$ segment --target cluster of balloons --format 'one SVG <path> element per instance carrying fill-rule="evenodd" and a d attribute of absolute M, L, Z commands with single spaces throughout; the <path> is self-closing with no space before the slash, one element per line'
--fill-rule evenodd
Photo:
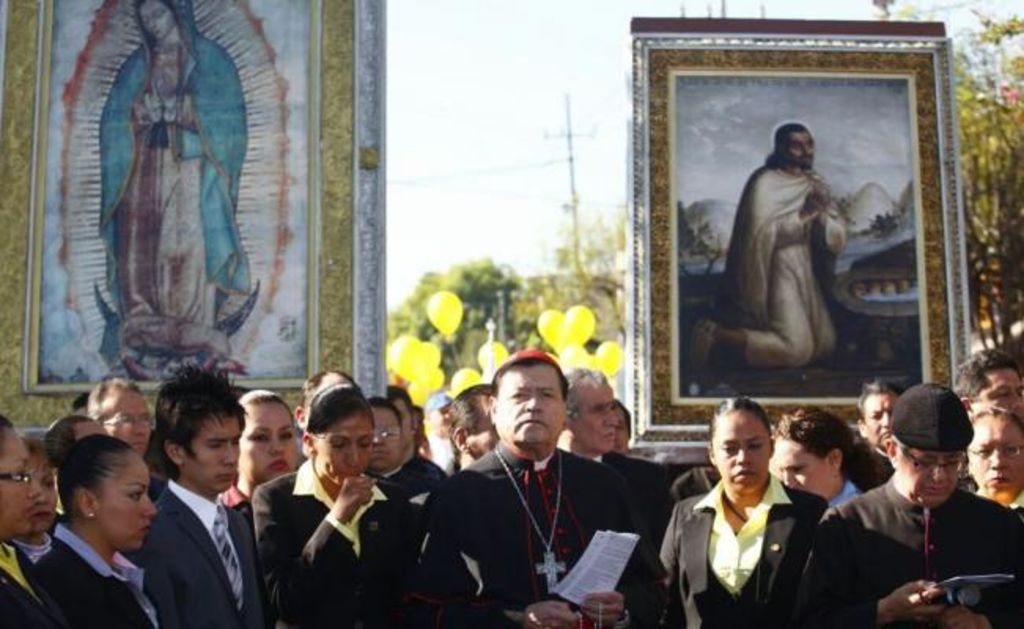
<path fill-rule="evenodd" d="M 596 327 L 596 317 L 591 309 L 583 305 L 574 305 L 565 312 L 552 309 L 544 310 L 538 318 L 537 327 L 543 340 L 557 352 L 561 365 L 568 368 L 581 367 L 601 370 L 609 378 L 615 376 L 621 368 L 623 359 L 623 349 L 616 341 L 606 341 L 601 343 L 594 354 L 590 354 L 585 348 L 585 344 L 594 334 Z"/>
<path fill-rule="evenodd" d="M 498 341 L 489 342 L 482 344 L 477 353 L 477 360 L 480 367 L 479 371 L 474 368 L 461 368 L 452 375 L 449 392 L 453 398 L 468 388 L 484 382 L 484 374 L 490 375 L 508 359 L 509 352 L 505 345 Z"/>
<path fill-rule="evenodd" d="M 408 382 L 408 392 L 414 403 L 420 406 L 424 404 L 431 393 L 444 387 L 445 375 L 441 367 L 441 350 L 435 344 L 422 341 L 411 335 L 400 335 L 389 347 L 387 353 L 387 369 Z"/>
<path fill-rule="evenodd" d="M 616 375 L 621 368 L 623 360 L 623 349 L 616 341 L 603 341 L 592 355 L 584 347 L 596 331 L 596 318 L 591 308 L 577 304 L 564 312 L 552 309 L 543 311 L 538 319 L 537 328 L 543 340 L 557 352 L 557 357 L 562 366 L 567 368 L 582 367 L 600 370 L 610 378 Z M 409 335 L 401 335 L 387 349 L 387 369 L 407 382 L 410 396 L 415 404 L 423 406 L 430 394 L 443 389 L 446 377 L 441 367 L 441 351 L 438 346 Z M 476 353 L 480 370 L 471 367 L 461 368 L 452 375 L 449 385 L 449 394 L 455 396 L 467 388 L 482 382 L 509 357 L 509 351 L 500 341 L 485 342 Z M 438 291 L 429 298 L 426 309 L 429 321 L 444 337 L 451 337 L 458 329 L 462 321 L 464 309 L 461 299 L 451 291 Z"/>

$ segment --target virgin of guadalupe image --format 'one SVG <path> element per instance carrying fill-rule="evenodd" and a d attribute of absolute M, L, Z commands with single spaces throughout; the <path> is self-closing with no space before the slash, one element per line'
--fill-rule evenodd
<path fill-rule="evenodd" d="M 100 352 L 109 365 L 137 379 L 157 379 L 185 360 L 208 367 L 242 373 L 245 367 L 232 360 L 231 338 L 253 310 L 259 291 L 259 281 L 253 287 L 236 220 L 240 177 L 247 147 L 247 115 L 240 77 L 228 51 L 198 32 L 190 0 L 136 0 L 134 9 L 142 41 L 118 70 L 100 118 L 101 204 L 100 234 L 106 249 L 106 290 L 112 299 L 109 303 L 96 285 L 94 295 L 105 322 Z"/>

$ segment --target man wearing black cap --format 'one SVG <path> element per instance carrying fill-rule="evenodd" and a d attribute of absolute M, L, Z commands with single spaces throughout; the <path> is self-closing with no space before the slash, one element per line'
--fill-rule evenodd
<path fill-rule="evenodd" d="M 561 628 L 626 626 L 631 619 L 634 627 L 655 626 L 660 615 L 662 570 L 649 540 L 642 536 L 615 591 L 591 593 L 577 609 L 550 592 L 579 559 L 594 533 L 600 530 L 634 532 L 638 530 L 621 476 L 606 466 L 556 449 L 556 442 L 565 422 L 567 381 L 556 362 L 542 351 L 529 350 L 512 355 L 493 376 L 492 419 L 500 440 L 496 448 L 454 476 L 430 496 L 427 534 L 408 598 L 408 627 L 540 627 Z"/>
<path fill-rule="evenodd" d="M 982 589 L 979 603 L 970 606 L 947 604 L 947 593 L 935 584 L 955 576 L 1005 573 L 1024 577 L 1024 527 L 1009 510 L 957 488 L 957 477 L 964 464 L 964 452 L 972 437 L 972 427 L 961 401 L 951 390 L 930 383 L 909 388 L 893 405 L 892 440 L 886 448 L 895 468 L 890 482 L 827 512 L 818 528 L 801 587 L 798 608 L 798 627 L 830 627 L 910 626 L 917 623 L 934 627 L 1024 627 L 1024 581 Z"/>

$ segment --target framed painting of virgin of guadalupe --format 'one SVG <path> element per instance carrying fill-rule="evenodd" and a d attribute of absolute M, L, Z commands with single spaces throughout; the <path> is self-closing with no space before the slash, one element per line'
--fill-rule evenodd
<path fill-rule="evenodd" d="M 948 41 L 941 24 L 898 25 L 873 23 L 639 19 L 634 21 L 634 194 L 630 355 L 641 441 L 692 441 L 715 403 L 726 397 L 751 396 L 777 412 L 808 404 L 824 406 L 852 420 L 862 382 L 879 377 L 905 386 L 924 381 L 946 382 L 967 348 L 964 266 L 957 189 Z"/>
<path fill-rule="evenodd" d="M 85 390 L 111 375 L 155 384 L 186 362 L 231 374 L 241 385 L 286 387 L 299 384 L 326 360 L 340 368 L 351 368 L 352 322 L 351 257 L 335 255 L 352 249 L 352 112 L 354 14 L 351 3 L 206 0 L 50 0 L 11 5 L 7 73 L 21 81 L 20 103 L 11 107 L 12 88 L 5 90 L 5 145 L 14 161 L 4 172 L 6 190 L 21 191 L 7 181 L 25 181 L 25 197 L 5 199 L 4 215 L 12 215 L 16 202 L 29 208 L 28 275 L 17 283 L 26 296 L 21 368 L 25 393 L 59 393 Z M 327 159 L 337 166 L 327 175 L 320 166 Z M 334 201 L 329 211 L 320 208 L 325 197 Z M 324 263 L 323 250 L 336 252 Z"/>

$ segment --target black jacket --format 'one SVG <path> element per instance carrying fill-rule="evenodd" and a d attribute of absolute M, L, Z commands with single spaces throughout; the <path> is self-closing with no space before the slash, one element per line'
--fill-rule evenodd
<path fill-rule="evenodd" d="M 151 626 L 150 621 L 127 585 L 113 577 L 103 577 L 94 570 L 76 553 L 62 541 L 55 539 L 51 551 L 35 565 L 36 576 L 60 607 L 72 627 L 102 627 L 112 629 L 139 629 Z M 158 607 L 151 593 L 146 592 L 151 602 Z"/>
<path fill-rule="evenodd" d="M 786 488 L 792 504 L 773 505 L 770 510 L 758 567 L 745 586 L 753 589 L 749 618 L 757 619 L 748 627 L 783 628 L 789 624 L 795 604 L 801 575 L 812 544 L 815 528 L 827 505 L 823 498 L 801 491 Z M 661 558 L 671 577 L 670 586 L 669 627 L 680 627 L 684 617 L 687 628 L 729 626 L 721 621 L 728 615 L 717 608 L 722 598 L 715 596 L 716 577 L 710 570 L 708 550 L 715 510 L 707 508 L 695 511 L 694 507 L 704 496 L 695 496 L 676 503 L 662 544 Z"/>
<path fill-rule="evenodd" d="M 5 571 L 0 569 L 0 626 L 14 628 L 53 629 L 67 629 L 71 627 L 58 605 L 34 576 L 32 563 L 19 551 L 15 549 L 21 570 L 36 596 L 28 592 Z"/>
<path fill-rule="evenodd" d="M 360 555 L 356 556 L 351 542 L 324 519 L 329 509 L 313 495 L 294 495 L 296 474 L 288 474 L 262 485 L 255 491 L 252 501 L 258 550 L 269 592 L 271 604 L 278 617 L 277 627 L 335 627 L 340 629 L 359 626 L 369 629 L 401 626 L 397 618 L 405 576 L 414 558 L 415 529 L 407 496 L 399 487 L 386 481 L 377 481 L 388 500 L 375 502 L 362 516 L 359 523 Z"/>

